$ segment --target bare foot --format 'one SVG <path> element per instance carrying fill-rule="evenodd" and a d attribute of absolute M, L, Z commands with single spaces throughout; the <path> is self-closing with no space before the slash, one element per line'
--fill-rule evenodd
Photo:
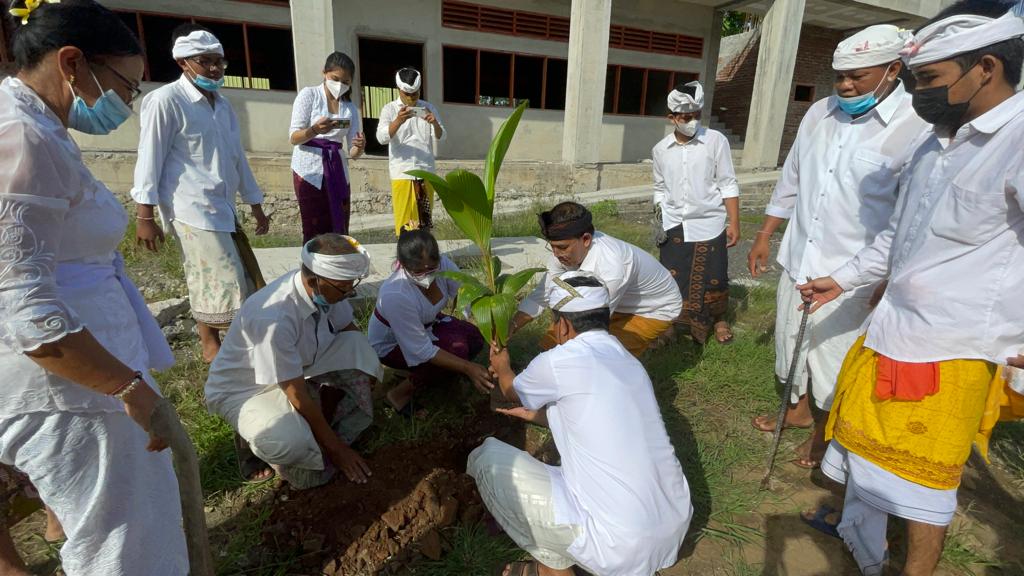
<path fill-rule="evenodd" d="M 63 529 L 62 525 L 59 520 L 50 508 L 46 507 L 45 509 L 47 517 L 47 524 L 44 536 L 44 539 L 48 542 L 52 543 L 66 540 L 66 536 Z"/>
<path fill-rule="evenodd" d="M 729 344 L 734 340 L 734 336 L 727 321 L 717 321 L 714 326 L 716 340 L 720 344 Z"/>
<path fill-rule="evenodd" d="M 273 468 L 268 467 L 256 472 L 247 478 L 247 481 L 254 483 L 262 482 L 269 479 L 273 478 L 274 474 Z"/>
<path fill-rule="evenodd" d="M 221 347 L 219 342 L 209 341 L 204 341 L 202 344 L 202 355 L 205 363 L 210 364 L 213 362 Z"/>
<path fill-rule="evenodd" d="M 197 322 L 197 331 L 199 335 L 201 343 L 203 359 L 208 364 L 212 363 L 220 349 L 221 345 L 220 330 L 201 322 Z"/>

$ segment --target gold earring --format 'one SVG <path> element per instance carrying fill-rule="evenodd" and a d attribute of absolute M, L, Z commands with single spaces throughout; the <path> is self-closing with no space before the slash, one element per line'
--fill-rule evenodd
<path fill-rule="evenodd" d="M 71 74 L 69 79 L 69 83 L 73 86 L 76 82 L 76 78 L 74 74 Z"/>

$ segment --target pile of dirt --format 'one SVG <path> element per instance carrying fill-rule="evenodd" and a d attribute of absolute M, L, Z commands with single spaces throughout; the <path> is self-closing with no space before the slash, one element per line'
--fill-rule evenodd
<path fill-rule="evenodd" d="M 515 445 L 525 446 L 525 429 L 521 423 L 491 412 L 487 401 L 479 403 L 472 415 L 456 429 L 447 430 L 426 441 L 386 445 L 366 459 L 373 473 L 369 483 L 356 485 L 339 476 L 326 486 L 306 491 L 293 491 L 285 485 L 278 495 L 279 502 L 266 525 L 263 535 L 264 544 L 278 550 L 300 550 L 303 573 L 352 576 L 376 575 L 386 568 L 390 572 L 422 556 L 437 559 L 443 552 L 443 539 L 437 531 L 452 524 L 476 522 L 485 513 L 472 479 L 464 474 L 468 453 L 490 435 Z"/>

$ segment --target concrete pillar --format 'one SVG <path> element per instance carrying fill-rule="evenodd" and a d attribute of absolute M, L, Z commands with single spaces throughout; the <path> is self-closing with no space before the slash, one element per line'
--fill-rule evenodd
<path fill-rule="evenodd" d="M 574 165 L 599 162 L 599 158 L 607 69 L 612 0 L 572 0 L 568 63 L 568 74 L 566 92 L 562 152 L 563 163 Z"/>
<path fill-rule="evenodd" d="M 750 113 L 745 138 L 742 165 L 748 168 L 777 167 L 788 107 L 806 0 L 775 0 L 766 14 L 762 24 L 756 73 L 750 105 Z"/>
<path fill-rule="evenodd" d="M 716 79 L 723 24 L 724 13 L 715 9 L 713 13 L 710 33 L 705 40 L 704 58 L 705 62 L 704 70 L 701 76 L 701 81 L 704 87 L 705 101 L 704 110 L 708 112 L 704 122 L 710 123 L 710 115 L 713 108 L 713 103 L 716 85 Z"/>
<path fill-rule="evenodd" d="M 325 58 L 337 49 L 334 14 L 333 0 L 291 0 L 290 7 L 297 86 L 300 88 L 320 83 L 323 79 L 322 72 Z"/>

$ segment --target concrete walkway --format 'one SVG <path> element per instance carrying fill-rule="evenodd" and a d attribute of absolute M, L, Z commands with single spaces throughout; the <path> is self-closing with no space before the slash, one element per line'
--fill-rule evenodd
<path fill-rule="evenodd" d="M 536 237 L 514 237 L 492 239 L 492 253 L 501 260 L 503 273 L 514 273 L 530 267 L 544 267 L 550 254 L 544 241 Z M 396 257 L 396 244 L 364 244 L 371 258 L 371 275 L 359 285 L 357 297 L 353 299 L 353 303 L 366 300 L 375 300 L 380 285 L 392 272 Z M 300 249 L 296 247 L 256 249 L 255 254 L 265 278 L 269 282 L 300 266 Z M 442 252 L 462 268 L 472 272 L 480 269 L 480 251 L 468 240 L 447 240 L 438 242 Z"/>

